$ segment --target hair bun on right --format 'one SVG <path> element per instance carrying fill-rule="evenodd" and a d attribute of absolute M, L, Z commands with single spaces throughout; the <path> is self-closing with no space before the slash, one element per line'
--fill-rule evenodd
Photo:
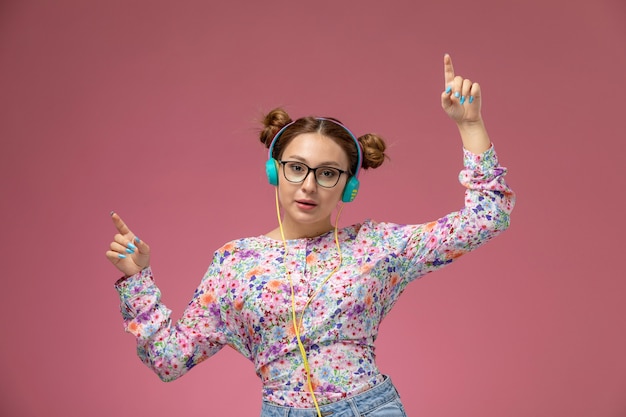
<path fill-rule="evenodd" d="M 384 139 L 376 134 L 369 133 L 359 137 L 358 140 L 361 145 L 363 153 L 362 169 L 366 169 L 370 168 L 374 169 L 381 166 L 387 156 L 384 151 L 386 150 L 386 145 Z"/>

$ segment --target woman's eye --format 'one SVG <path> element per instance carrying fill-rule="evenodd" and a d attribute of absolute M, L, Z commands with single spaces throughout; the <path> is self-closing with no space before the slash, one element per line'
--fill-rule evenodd
<path fill-rule="evenodd" d="M 290 164 L 290 169 L 295 172 L 298 173 L 304 171 L 304 167 L 302 165 L 298 164 Z"/>
<path fill-rule="evenodd" d="M 321 171 L 321 175 L 326 178 L 331 178 L 335 177 L 338 173 L 338 172 L 332 169 L 325 169 Z"/>

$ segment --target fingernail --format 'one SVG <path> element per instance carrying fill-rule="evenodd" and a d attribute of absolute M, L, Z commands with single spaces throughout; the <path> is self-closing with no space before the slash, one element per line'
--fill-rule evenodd
<path fill-rule="evenodd" d="M 133 251 L 138 248 L 132 243 L 130 241 L 127 245 L 128 248 L 133 250 Z"/>
<path fill-rule="evenodd" d="M 451 91 L 452 87 L 450 86 L 448 86 L 445 91 L 446 94 L 449 94 Z"/>
<path fill-rule="evenodd" d="M 127 248 L 125 249 L 128 254 L 132 254 L 135 253 L 135 250 L 130 248 Z"/>
<path fill-rule="evenodd" d="M 460 93 L 459 92 L 455 92 L 454 95 L 457 99 L 458 98 L 460 97 Z"/>
<path fill-rule="evenodd" d="M 126 258 L 126 255 L 122 254 L 118 254 L 118 257 L 122 259 Z"/>
<path fill-rule="evenodd" d="M 464 104 L 464 103 L 466 99 L 465 95 L 464 97 L 463 95 L 460 100 L 460 104 Z"/>
<path fill-rule="evenodd" d="M 134 242 L 140 243 L 141 241 L 136 235 L 134 239 L 136 241 Z"/>
<path fill-rule="evenodd" d="M 115 213 L 116 212 L 112 210 L 111 212 L 110 210 L 110 216 L 114 215 Z"/>
<path fill-rule="evenodd" d="M 474 100 L 474 96 L 470 96 L 469 101 L 470 105 Z"/>

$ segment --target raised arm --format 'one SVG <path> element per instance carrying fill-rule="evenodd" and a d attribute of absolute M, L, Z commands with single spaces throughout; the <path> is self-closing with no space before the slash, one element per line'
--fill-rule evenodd
<path fill-rule="evenodd" d="M 180 320 L 176 322 L 171 320 L 171 311 L 161 302 L 161 292 L 155 284 L 149 264 L 150 258 L 150 249 L 146 243 L 139 239 L 116 213 L 111 213 L 112 220 L 117 230 L 106 256 L 124 275 L 124 279 L 117 280 L 115 287 L 120 297 L 121 309 L 125 330 L 135 336 L 137 343 L 137 353 L 140 359 L 164 381 L 171 381 L 183 375 L 191 368 L 219 351 L 226 343 L 225 328 L 220 309 L 206 302 L 215 298 L 212 292 L 209 296 L 204 295 L 205 291 L 212 291 L 219 279 L 219 264 L 213 263 Z"/>
<path fill-rule="evenodd" d="M 444 59 L 444 72 L 445 90 L 442 94 L 441 99 L 442 108 L 457 125 L 462 139 L 464 148 L 475 154 L 481 154 L 492 146 L 484 124 L 481 114 L 481 106 L 482 98 L 481 89 L 479 84 L 468 79 L 455 74 L 454 69 L 450 55 L 445 54 Z"/>
<path fill-rule="evenodd" d="M 150 256 L 150 249 L 148 245 L 137 237 L 127 226 L 117 213 L 113 212 L 111 214 L 112 220 L 118 232 L 111 243 L 108 251 L 106 251 L 106 256 L 113 265 L 117 268 L 127 277 L 134 275 L 138 273 L 149 266 Z"/>

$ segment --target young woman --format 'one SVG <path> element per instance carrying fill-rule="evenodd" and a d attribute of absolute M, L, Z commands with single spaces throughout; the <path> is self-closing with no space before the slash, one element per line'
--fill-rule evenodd
<path fill-rule="evenodd" d="M 276 186 L 278 227 L 264 235 L 231 241 L 216 251 L 210 266 L 179 322 L 170 322 L 170 312 L 162 303 L 149 266 L 149 246 L 134 235 L 115 212 L 111 215 L 118 232 L 105 255 L 125 275 L 115 285 L 120 295 L 125 328 L 137 338 L 139 358 L 166 382 L 179 377 L 227 344 L 251 360 L 263 384 L 262 416 L 405 416 L 404 409 L 390 378 L 380 373 L 375 365 L 374 344 L 380 323 L 409 282 L 441 267 L 482 244 L 507 228 L 515 196 L 503 180 L 506 170 L 499 165 L 481 117 L 481 86 L 454 74 L 450 56 L 444 56 L 445 91 L 441 95 L 442 107 L 458 127 L 464 147 L 464 168 L 459 177 L 466 190 L 465 207 L 438 220 L 420 225 L 402 225 L 369 221 L 339 229 L 331 223 L 331 214 L 340 203 L 352 201 L 358 189 L 358 170 L 378 167 L 384 160 L 385 143 L 379 136 L 368 134 L 357 138 L 336 119 L 307 117 L 293 121 L 281 108 L 268 113 L 259 139 L 270 149 L 266 169 L 269 182 Z"/>

